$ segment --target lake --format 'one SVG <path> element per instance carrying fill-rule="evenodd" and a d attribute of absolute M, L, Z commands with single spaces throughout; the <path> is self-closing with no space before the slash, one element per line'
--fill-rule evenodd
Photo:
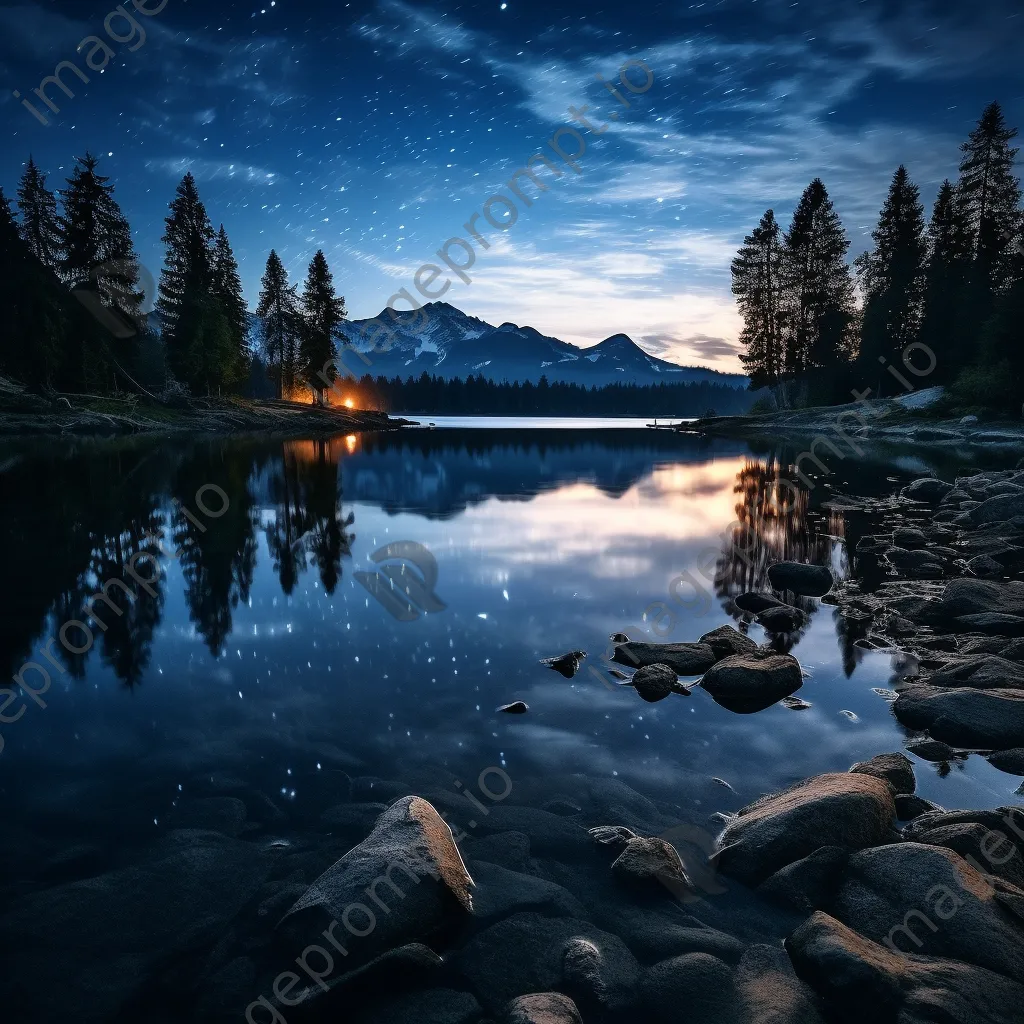
<path fill-rule="evenodd" d="M 479 423 L 460 419 L 435 428 L 304 441 L 231 440 L 94 443 L 7 452 L 1 459 L 2 517 L 8 564 L 0 642 L 5 678 L 19 674 L 36 697 L 13 695 L 1 709 L 4 902 L 30 899 L 47 908 L 40 892 L 131 867 L 175 828 L 211 827 L 196 806 L 212 796 L 241 794 L 249 816 L 232 827 L 243 838 L 304 848 L 326 830 L 352 844 L 368 831 L 374 817 L 323 816 L 338 804 L 385 803 L 403 791 L 425 795 L 470 837 L 484 820 L 462 787 L 532 806 L 577 799 L 581 785 L 613 779 L 713 836 L 713 812 L 730 811 L 801 778 L 902 748 L 907 736 L 876 689 L 892 686 L 893 656 L 857 645 L 858 631 L 827 604 L 806 600 L 811 622 L 793 650 L 808 675 L 798 695 L 813 706 L 800 712 L 776 705 L 754 714 L 733 714 L 700 690 L 647 705 L 608 672 L 609 634 L 685 642 L 742 617 L 731 598 L 762 585 L 766 566 L 780 559 L 823 562 L 870 585 L 878 566 L 860 565 L 853 551 L 858 537 L 885 527 L 884 513 L 838 512 L 822 506 L 832 492 L 880 494 L 930 468 L 951 477 L 954 465 L 845 460 L 782 518 L 772 514 L 769 495 L 794 453 L 751 449 L 746 443 L 638 429 L 636 421 Z M 1008 802 L 1018 781 L 974 757 L 950 769 L 915 760 L 920 794 L 947 807 L 992 807 Z M 589 654 L 570 680 L 539 661 L 577 648 Z M 26 1007 L 48 983 L 44 977 L 24 980 Z M 497 713 L 497 706 L 522 700 L 530 706 L 523 716 Z M 88 600 L 108 581 L 107 600 Z M 52 927 L 73 931 L 61 912 Z M 742 626 L 760 643 L 760 626 Z"/>

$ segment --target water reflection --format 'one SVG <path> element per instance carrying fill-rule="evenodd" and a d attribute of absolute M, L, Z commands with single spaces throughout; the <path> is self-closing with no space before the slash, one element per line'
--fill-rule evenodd
<path fill-rule="evenodd" d="M 305 572 L 315 572 L 326 596 L 336 594 L 355 539 L 355 503 L 430 519 L 451 520 L 490 500 L 532 502 L 527 528 L 547 546 L 544 552 L 517 528 L 497 528 L 479 543 L 506 565 L 552 560 L 565 564 L 585 558 L 590 579 L 620 580 L 689 559 L 699 540 L 714 536 L 721 545 L 710 582 L 722 610 L 745 630 L 752 619 L 734 604 L 738 594 L 762 588 L 768 566 L 781 559 L 831 564 L 841 576 L 854 568 L 846 547 L 872 525 L 822 507 L 826 489 L 793 491 L 792 453 L 774 450 L 753 458 L 742 444 L 630 431 L 536 430 L 485 433 L 452 430 L 307 441 L 98 446 L 71 455 L 15 458 L 0 476 L 3 497 L 0 521 L 10 542 L 10 578 L 20 581 L 17 600 L 5 596 L 0 661 L 8 677 L 29 657 L 35 644 L 71 620 L 93 624 L 100 658 L 128 688 L 146 676 L 152 644 L 165 612 L 167 574 L 143 589 L 124 573 L 125 564 L 174 551 L 180 566 L 189 620 L 215 659 L 224 652 L 239 604 L 249 604 L 263 541 L 282 595 L 293 596 Z M 836 614 L 835 628 L 844 673 L 850 676 L 863 652 L 854 644 L 863 632 Z M 194 511 L 196 493 L 212 484 L 230 497 L 227 509 L 206 523 Z M 63 668 L 75 679 L 84 679 L 91 650 L 78 654 L 57 644 Z M 815 600 L 789 596 L 809 617 L 835 613 Z M 864 466 L 861 484 L 885 476 Z M 593 490 L 612 500 L 612 506 L 590 500 Z M 798 642 L 805 628 L 781 647 Z"/>

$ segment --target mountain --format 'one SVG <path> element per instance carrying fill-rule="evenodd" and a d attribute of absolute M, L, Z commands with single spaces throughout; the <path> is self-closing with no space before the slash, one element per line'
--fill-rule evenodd
<path fill-rule="evenodd" d="M 746 376 L 693 367 L 685 367 L 647 354 L 625 334 L 616 334 L 587 350 L 543 334 L 531 327 L 507 322 L 496 328 L 444 302 L 431 302 L 418 311 L 397 311 L 394 317 L 386 310 L 374 319 L 347 321 L 342 331 L 351 343 L 370 363 L 350 354 L 344 364 L 356 375 L 417 377 L 424 372 L 450 379 L 481 375 L 496 381 L 537 381 L 544 375 L 551 381 L 563 381 L 586 385 L 710 382 L 744 388 L 749 384 Z M 391 327 L 391 345 L 387 347 L 384 327 Z"/>

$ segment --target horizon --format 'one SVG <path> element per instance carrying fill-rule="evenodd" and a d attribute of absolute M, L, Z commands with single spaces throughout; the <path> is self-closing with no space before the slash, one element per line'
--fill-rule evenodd
<path fill-rule="evenodd" d="M 248 307 L 254 310 L 267 254 L 275 248 L 296 283 L 316 249 L 324 250 L 352 320 L 372 318 L 427 263 L 476 216 L 481 232 L 470 284 L 454 276 L 447 297 L 458 309 L 491 323 L 512 320 L 585 349 L 621 332 L 650 355 L 685 365 L 737 373 L 741 322 L 730 290 L 729 262 L 767 206 L 785 223 L 807 181 L 822 176 L 852 241 L 850 260 L 867 247 L 892 170 L 906 162 L 929 211 L 940 181 L 956 176 L 960 145 L 990 99 L 1000 98 L 1010 124 L 1024 122 L 1024 97 L 1013 75 L 1012 24 L 1020 14 L 1003 0 L 973 6 L 968 15 L 942 0 L 898 12 L 874 2 L 839 12 L 778 3 L 722 3 L 712 11 L 599 12 L 550 18 L 548 8 L 530 1 L 470 9 L 443 3 L 357 2 L 339 11 L 316 0 L 274 1 L 242 13 L 217 3 L 200 10 L 177 0 L 136 0 L 133 21 L 103 23 L 113 5 L 55 2 L 47 9 L 0 6 L 9 144 L 0 169 L 0 183 L 11 197 L 30 152 L 58 189 L 86 148 L 97 152 L 131 224 L 143 265 L 159 277 L 163 218 L 182 174 L 192 171 L 215 226 L 224 222 L 238 258 Z M 519 200 L 506 231 L 481 221 L 483 207 L 536 152 L 559 171 L 534 164 L 546 190 L 520 178 L 528 201 Z M 47 126 L 20 104 L 64 60 L 84 69 L 99 47 L 95 38 L 114 53 L 101 73 L 64 71 L 73 99 L 50 87 L 57 114 L 35 101 L 51 122 Z"/>

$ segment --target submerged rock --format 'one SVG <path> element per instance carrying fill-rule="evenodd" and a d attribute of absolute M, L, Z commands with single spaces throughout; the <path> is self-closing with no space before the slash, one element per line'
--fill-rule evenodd
<path fill-rule="evenodd" d="M 896 794 L 912 795 L 916 788 L 916 779 L 911 760 L 901 753 L 896 752 L 877 755 L 866 761 L 856 763 L 850 768 L 850 772 L 866 774 L 885 780 L 891 784 Z"/>
<path fill-rule="evenodd" d="M 745 711 L 760 710 L 795 692 L 802 684 L 802 675 L 798 661 L 793 656 L 760 650 L 755 652 L 725 658 L 707 670 L 702 678 L 702 686 L 716 702 L 732 710 Z"/>
<path fill-rule="evenodd" d="M 359 932 L 371 926 L 369 914 L 373 916 L 372 930 L 359 940 L 360 950 L 365 956 L 421 939 L 472 911 L 471 879 L 448 826 L 429 802 L 415 795 L 399 799 L 381 815 L 370 835 L 319 876 L 281 921 L 303 937 L 325 929 L 348 913 Z M 372 893 L 387 905 L 387 912 L 371 910 L 374 901 Z"/>
<path fill-rule="evenodd" d="M 644 882 L 655 880 L 667 885 L 680 885 L 690 888 L 691 884 L 678 853 L 669 843 L 657 837 L 634 837 L 627 841 L 622 852 L 612 865 L 611 870 L 618 878 L 630 882 Z"/>
<path fill-rule="evenodd" d="M 946 959 L 917 955 L 904 956 L 872 941 L 819 910 L 810 917 L 785 942 L 798 976 L 807 981 L 823 998 L 840 1019 L 854 1021 L 889 1021 L 914 1024 L 940 1020 L 947 1024 L 1015 1024 L 1024 998 L 1024 987 L 998 973 Z"/>
<path fill-rule="evenodd" d="M 925 760 L 936 763 L 948 762 L 954 760 L 957 756 L 956 749 L 941 741 L 928 737 L 923 737 L 911 741 L 906 744 L 906 749 L 915 755 Z"/>
<path fill-rule="evenodd" d="M 837 919 L 873 941 L 890 943 L 901 952 L 946 957 L 998 972 L 1019 981 L 1024 980 L 1024 932 L 1017 917 L 1003 907 L 997 893 L 984 875 L 951 849 L 914 842 L 901 842 L 860 851 L 852 856 L 832 911 Z"/>
<path fill-rule="evenodd" d="M 712 646 L 700 643 L 667 643 L 663 644 L 638 641 L 630 641 L 616 646 L 613 657 L 616 662 L 633 667 L 645 667 L 657 664 L 666 665 L 679 676 L 692 676 L 699 675 L 711 667 L 717 659 Z"/>
<path fill-rule="evenodd" d="M 887 842 L 895 836 L 894 826 L 896 815 L 893 792 L 889 784 L 883 780 L 859 773 L 832 773 L 807 779 L 780 793 L 766 797 L 740 811 L 717 838 L 714 858 L 720 870 L 750 884 L 757 884 L 778 870 L 812 853 L 825 843 L 857 850 Z"/>
<path fill-rule="evenodd" d="M 556 992 L 547 992 L 520 996 L 511 1001 L 505 1012 L 503 1024 L 584 1024 L 574 1001 L 567 996 Z"/>
<path fill-rule="evenodd" d="M 634 1019 L 652 1020 L 658 1024 L 675 1024 L 684 1019 L 690 1024 L 721 1024 L 738 1019 L 738 1000 L 731 967 L 708 953 L 688 953 L 659 963 L 647 971 L 641 983 L 641 997 L 643 1005 L 651 1016 L 639 1015 Z"/>
<path fill-rule="evenodd" d="M 770 583 L 776 590 L 789 591 L 802 596 L 819 597 L 823 596 L 831 590 L 835 582 L 833 573 L 829 567 L 792 562 L 779 562 L 769 567 L 768 576 Z"/>

